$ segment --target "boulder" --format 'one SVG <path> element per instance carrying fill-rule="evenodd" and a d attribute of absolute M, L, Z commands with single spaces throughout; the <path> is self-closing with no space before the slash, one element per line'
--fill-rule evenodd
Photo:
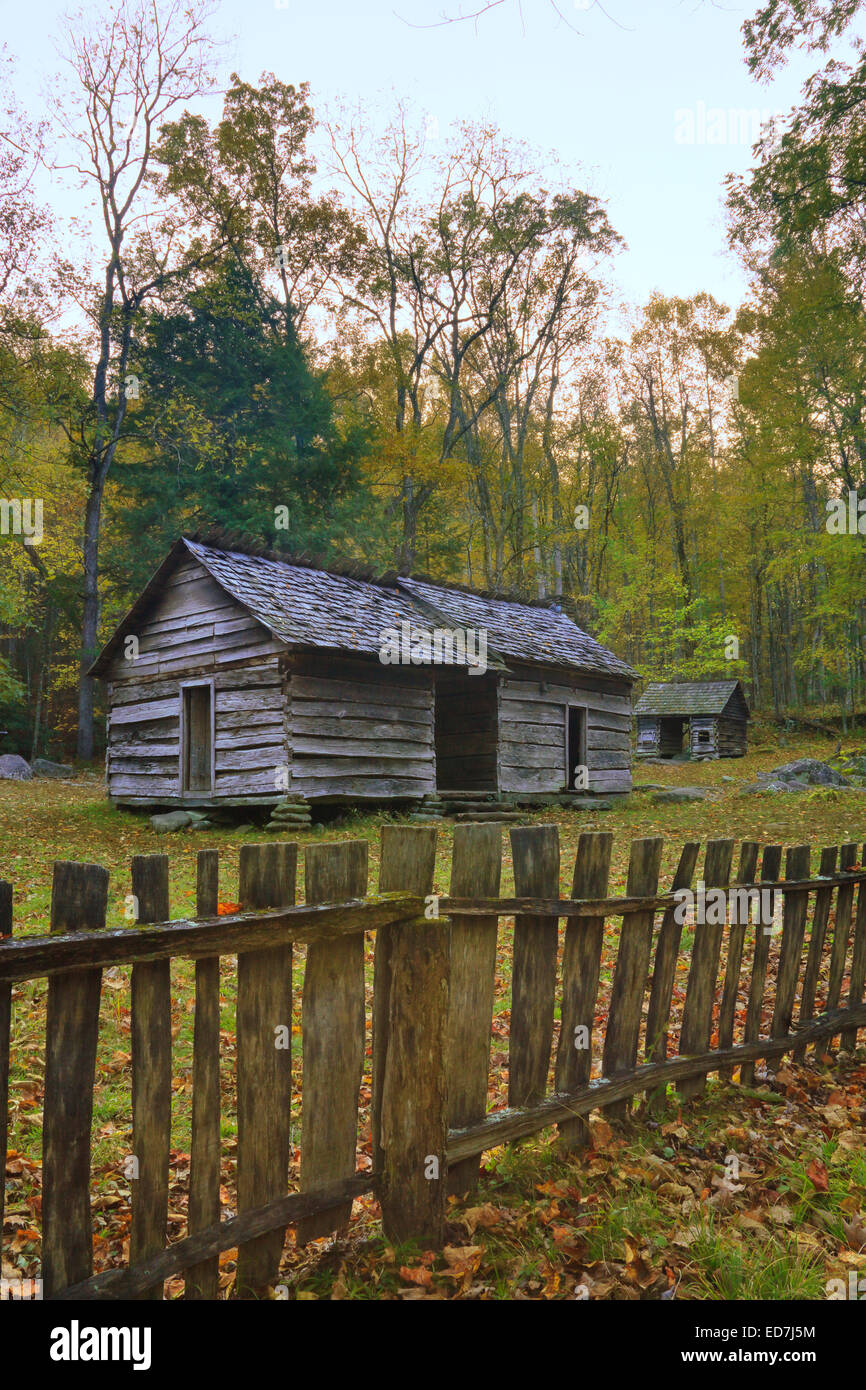
<path fill-rule="evenodd" d="M 181 810 L 176 810 L 166 813 L 153 815 L 149 818 L 151 825 L 157 833 L 175 832 L 192 824 L 192 818 L 188 812 Z"/>
<path fill-rule="evenodd" d="M 0 758 L 0 778 L 15 780 L 29 780 L 33 778 L 33 771 L 24 758 L 14 754 L 2 754 Z"/>
<path fill-rule="evenodd" d="M 652 804 L 662 805 L 667 804 L 676 804 L 701 801 L 707 798 L 710 794 L 710 788 L 691 786 L 680 786 L 678 787 L 671 787 L 653 793 L 650 798 Z"/>
<path fill-rule="evenodd" d="M 72 777 L 75 773 L 72 766 L 58 763 L 42 758 L 35 758 L 31 765 L 34 776 L 39 777 L 63 779 Z"/>
<path fill-rule="evenodd" d="M 828 764 L 815 759 L 799 759 L 766 772 L 758 774 L 758 781 L 769 782 L 799 783 L 806 786 L 831 786 L 846 787 L 850 785 L 848 779 Z"/>

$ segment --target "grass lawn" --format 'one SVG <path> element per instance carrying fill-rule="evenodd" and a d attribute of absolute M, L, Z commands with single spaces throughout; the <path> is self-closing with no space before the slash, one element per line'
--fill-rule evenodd
<path fill-rule="evenodd" d="M 705 1101 L 686 1111 L 670 1096 L 667 1112 L 613 1127 L 597 1116 L 590 1153 L 562 1155 L 552 1131 L 510 1149 L 487 1153 L 479 1191 L 450 1210 L 449 1242 L 444 1253 L 390 1249 L 382 1239 L 375 1203 L 357 1203 L 348 1237 L 296 1249 L 290 1235 L 282 1276 L 288 1296 L 306 1298 L 826 1298 L 826 1281 L 866 1267 L 865 1053 L 840 1059 L 831 1067 L 823 1052 L 802 1067 L 780 1062 L 778 1072 L 749 1095 L 711 1080 Z M 220 899 L 236 902 L 239 844 L 266 839 L 265 833 L 224 830 L 157 836 L 144 816 L 109 809 L 98 778 L 70 783 L 0 783 L 0 876 L 14 883 L 15 934 L 47 931 L 53 859 L 98 861 L 110 870 L 109 925 L 122 926 L 133 854 L 169 853 L 172 917 L 194 914 L 195 852 L 204 847 L 220 848 Z M 631 838 L 663 834 L 662 887 L 670 882 L 683 840 L 721 837 L 818 846 L 866 840 L 866 793 L 832 789 L 785 796 L 740 796 L 738 787 L 759 772 L 799 756 L 827 757 L 832 745 L 821 739 L 791 740 L 732 762 L 638 767 L 638 782 L 707 785 L 714 794 L 705 802 L 656 807 L 638 793 L 608 813 L 538 812 L 526 822 L 558 822 L 562 849 L 562 893 L 569 894 L 578 834 L 588 829 L 611 829 L 615 836 L 611 892 L 624 891 Z M 4 1273 L 38 1274 L 45 981 L 14 989 Z M 121 968 L 105 971 L 94 1117 L 94 1211 L 97 1270 L 124 1261 L 129 1225 L 129 1184 L 122 1172 L 130 1141 L 129 971 Z M 172 964 L 174 1068 L 170 1237 L 185 1235 L 193 1029 L 193 966 Z M 234 958 L 222 958 L 224 1210 L 234 1211 Z M 501 923 L 489 1099 L 492 1108 L 505 1104 L 512 923 Z M 365 838 L 370 844 L 371 889 L 377 887 L 379 832 L 389 815 L 356 816 L 297 837 L 300 843 Z M 453 824 L 441 827 L 435 891 L 447 893 Z M 300 1004 L 305 952 L 294 951 L 296 1083 L 300 1083 Z M 618 938 L 612 925 L 605 944 L 599 1018 L 603 1020 Z M 369 1076 L 363 1084 L 360 1163 L 369 1162 Z M 513 892 L 509 839 L 503 835 L 503 895 Z M 233 1284 L 234 1257 L 228 1251 L 222 1262 L 224 1288 Z M 685 961 L 675 991 L 675 1016 L 682 1003 Z M 368 1006 L 372 989 L 372 949 L 368 953 Z M 299 1084 L 293 1138 L 299 1143 Z"/>

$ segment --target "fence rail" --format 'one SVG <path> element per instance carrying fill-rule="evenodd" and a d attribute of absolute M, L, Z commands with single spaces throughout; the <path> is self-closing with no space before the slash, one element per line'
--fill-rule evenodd
<path fill-rule="evenodd" d="M 376 1193 L 388 1239 L 443 1240 L 446 1194 L 475 1186 L 482 1152 L 557 1124 L 564 1147 L 577 1151 L 588 1142 L 591 1110 L 623 1119 L 641 1094 L 651 1109 L 673 1084 L 684 1099 L 700 1096 L 710 1073 L 752 1084 L 757 1063 L 840 1037 L 849 1048 L 866 1022 L 866 872 L 855 843 L 822 849 L 817 877 L 808 845 L 783 849 L 744 841 L 733 878 L 733 840 L 708 841 L 702 875 L 707 889 L 722 889 L 725 909 L 692 924 L 683 916 L 682 893 L 693 886 L 701 846 L 685 844 L 669 892 L 658 889 L 663 843 L 657 836 L 632 842 L 625 895 L 608 896 L 613 835 L 605 831 L 580 835 L 570 897 L 560 897 L 560 843 L 555 825 L 511 828 L 515 897 L 501 897 L 501 827 L 469 823 L 455 827 L 450 896 L 433 897 L 436 827 L 384 827 L 377 897 L 368 896 L 368 846 L 362 841 L 312 845 L 305 850 L 306 904 L 296 905 L 297 845 L 288 842 L 241 848 L 237 914 L 217 916 L 219 864 L 215 849 L 198 853 L 196 918 L 169 922 L 168 856 L 138 856 L 130 867 L 139 920 L 127 929 L 105 929 L 109 874 L 98 865 L 55 863 L 49 936 L 13 937 L 11 885 L 0 883 L 0 1144 L 6 1154 L 13 984 L 47 977 L 43 1127 L 42 1278 L 46 1298 L 161 1298 L 165 1279 L 183 1274 L 187 1298 L 217 1297 L 219 1253 L 237 1248 L 237 1295 L 258 1297 L 276 1281 L 287 1226 L 301 1243 L 345 1227 L 355 1196 Z M 131 964 L 132 1181 L 129 1267 L 93 1273 L 91 1138 L 102 969 Z M 172 1075 L 171 959 L 196 962 L 188 1235 L 167 1247 Z M 220 1220 L 221 1130 L 219 956 L 236 956 L 237 1217 Z M 514 919 L 508 1058 L 508 1108 L 487 1114 L 500 922 Z M 301 1022 L 302 1076 L 300 1191 L 289 1192 L 292 1056 L 274 1037 L 292 1023 L 292 950 L 306 945 Z M 357 1172 L 359 1107 L 366 1052 L 365 934 L 375 934 L 370 1074 L 372 1170 Z M 783 906 L 778 929 L 729 907 L 767 888 L 779 893 Z M 605 946 L 616 947 L 602 1036 L 597 1033 Z M 673 1009 L 678 966 L 689 973 L 680 1018 Z"/>

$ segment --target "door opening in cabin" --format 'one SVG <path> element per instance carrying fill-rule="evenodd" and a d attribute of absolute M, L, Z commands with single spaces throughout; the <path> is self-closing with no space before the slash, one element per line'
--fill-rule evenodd
<path fill-rule="evenodd" d="M 209 792 L 213 791 L 213 691 L 210 685 L 183 687 L 183 740 L 182 789 L 184 793 Z"/>
<path fill-rule="evenodd" d="M 570 705 L 567 709 L 567 748 L 568 790 L 587 791 L 586 716 L 586 708 Z"/>

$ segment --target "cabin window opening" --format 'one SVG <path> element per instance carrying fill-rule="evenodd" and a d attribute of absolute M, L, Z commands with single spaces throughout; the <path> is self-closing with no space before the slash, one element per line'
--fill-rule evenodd
<path fill-rule="evenodd" d="M 587 712 L 585 707 L 569 705 L 567 709 L 567 752 L 568 790 L 587 790 L 587 776 L 585 771 L 587 764 L 586 716 Z"/>
<path fill-rule="evenodd" d="M 184 687 L 182 691 L 183 701 L 183 736 L 182 793 L 209 792 L 213 791 L 213 690 L 210 684 Z"/>
<path fill-rule="evenodd" d="M 697 732 L 697 740 L 699 744 L 710 744 L 710 731 L 706 729 L 699 729 Z"/>

